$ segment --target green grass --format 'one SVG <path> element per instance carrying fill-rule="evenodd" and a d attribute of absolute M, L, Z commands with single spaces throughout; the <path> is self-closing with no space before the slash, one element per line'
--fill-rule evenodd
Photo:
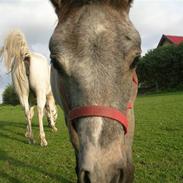
<path fill-rule="evenodd" d="M 43 183 L 70 183 L 76 182 L 76 177 L 74 172 L 75 164 L 74 152 L 69 141 L 67 130 L 64 123 L 62 110 L 59 110 L 59 117 L 57 125 L 59 130 L 56 134 L 52 133 L 46 126 L 46 120 L 45 123 L 45 128 L 47 139 L 49 144 L 47 148 L 42 148 L 39 146 L 37 117 L 33 119 L 33 130 L 36 141 L 36 145 L 29 145 L 24 137 L 25 129 L 25 119 L 21 107 L 4 106 L 0 106 L 0 183 L 30 183 L 34 182 Z M 136 118 L 136 132 L 134 140 L 134 161 L 136 169 L 135 176 L 135 183 L 183 183 L 183 93 L 179 92 L 180 93 L 172 93 L 155 95 L 143 96 L 138 97 L 135 108 Z"/>

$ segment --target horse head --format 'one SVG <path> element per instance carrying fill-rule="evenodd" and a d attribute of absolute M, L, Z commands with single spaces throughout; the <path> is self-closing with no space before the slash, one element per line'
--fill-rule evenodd
<path fill-rule="evenodd" d="M 52 86 L 55 98 L 60 105 L 64 107 L 66 121 L 69 131 L 71 141 L 75 150 L 76 158 L 76 172 L 78 176 L 78 182 L 83 183 L 125 183 L 133 181 L 133 170 L 131 154 L 131 149 L 134 125 L 134 118 L 132 108 L 128 107 L 130 101 L 133 102 L 135 98 L 137 86 L 133 83 L 136 64 L 141 53 L 140 42 L 140 37 L 129 18 L 129 11 L 132 1 L 130 0 L 51 0 L 58 16 L 59 21 L 50 40 L 50 45 L 52 68 L 51 74 Z M 129 123 L 128 127 L 118 119 L 119 116 Z M 84 115 L 77 116 L 77 110 Z M 103 115 L 98 114 L 99 110 L 103 111 Z M 91 109 L 96 112 L 94 116 L 91 111 Z M 118 116 L 115 119 L 114 113 Z M 111 114 L 107 116 L 110 110 Z"/>

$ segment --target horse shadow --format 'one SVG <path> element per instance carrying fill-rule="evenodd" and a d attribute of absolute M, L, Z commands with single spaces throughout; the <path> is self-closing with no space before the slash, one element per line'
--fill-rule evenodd
<path fill-rule="evenodd" d="M 62 176 L 60 175 L 55 174 L 45 171 L 42 169 L 38 167 L 26 163 L 9 156 L 6 152 L 1 149 L 0 150 L 0 162 L 3 162 L 5 164 L 7 162 L 12 165 L 13 165 L 17 168 L 28 168 L 35 171 L 36 172 L 38 172 L 56 181 L 64 183 L 73 183 Z M 9 182 L 16 183 L 21 183 L 23 182 L 16 177 L 13 177 L 6 172 L 5 168 L 1 168 L 3 169 L 0 169 L 0 179 L 8 180 Z"/>
<path fill-rule="evenodd" d="M 12 121 L 0 121 L 0 127 L 1 129 L 6 127 L 7 125 L 7 127 L 11 126 L 16 128 L 20 128 L 24 129 L 26 126 L 26 121 L 24 122 L 20 122 L 22 123 L 15 121 L 10 122 Z M 38 124 L 36 124 L 32 123 L 32 127 L 35 128 L 39 127 L 38 126 Z"/>
<path fill-rule="evenodd" d="M 22 139 L 24 136 L 24 134 L 19 132 L 19 130 L 16 131 L 17 128 L 21 129 L 25 129 L 25 125 L 24 125 L 20 123 L 14 122 L 4 121 L 0 121 L 0 139 L 1 137 L 4 138 L 9 139 L 14 141 L 15 140 L 17 141 L 25 144 L 26 142 L 26 140 L 22 140 Z M 7 128 L 9 127 L 10 127 L 10 126 L 14 128 L 13 129 L 11 128 Z M 12 135 L 13 134 L 15 135 Z"/>
<path fill-rule="evenodd" d="M 0 137 L 3 137 L 11 140 L 15 140 L 19 142 L 21 142 L 25 144 L 27 144 L 27 141 L 25 136 L 26 124 L 26 123 L 13 122 L 7 121 L 0 121 Z M 39 128 L 38 125 L 34 124 L 32 124 L 32 128 Z M 45 127 L 45 132 L 49 131 L 48 127 L 45 124 L 44 129 Z M 17 136 L 17 137 L 13 136 L 12 138 L 12 135 L 7 135 L 9 134 L 13 134 Z M 6 134 L 3 132 L 7 132 Z M 19 131 L 22 130 L 22 132 Z M 20 138 L 17 138 L 18 136 Z M 13 128 L 8 128 L 11 127 Z M 17 131 L 15 130 L 18 129 Z M 23 139 L 25 140 L 22 140 Z"/>
<path fill-rule="evenodd" d="M 7 125 L 9 127 L 10 126 L 18 128 L 23 128 L 26 126 L 22 123 L 13 121 L 14 122 L 6 121 L 0 121 L 0 129 L 5 128 Z"/>

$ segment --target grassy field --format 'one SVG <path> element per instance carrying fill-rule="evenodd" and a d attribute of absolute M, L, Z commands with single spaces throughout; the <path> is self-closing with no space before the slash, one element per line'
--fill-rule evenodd
<path fill-rule="evenodd" d="M 46 126 L 46 120 L 45 123 L 45 129 L 49 145 L 45 148 L 41 148 L 38 143 L 38 125 L 35 117 L 33 123 L 33 129 L 36 140 L 36 145 L 29 145 L 24 137 L 25 127 L 24 116 L 21 107 L 1 106 L 0 109 L 0 183 L 59 183 L 57 182 L 66 183 L 76 182 L 76 177 L 74 172 L 75 162 L 74 154 L 67 134 L 67 130 L 64 123 L 62 111 L 59 109 L 59 116 L 58 125 L 59 131 L 54 134 Z M 134 161 L 136 169 L 135 178 L 135 183 L 183 183 L 183 93 L 169 93 L 171 94 L 166 94 L 146 96 L 139 96 L 136 102 L 136 133 L 134 143 Z"/>

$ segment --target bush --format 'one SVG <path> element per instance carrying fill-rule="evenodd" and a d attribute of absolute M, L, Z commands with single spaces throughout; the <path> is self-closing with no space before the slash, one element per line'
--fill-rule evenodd
<path fill-rule="evenodd" d="M 178 89 L 183 88 L 183 44 L 179 44 L 181 45 L 173 45 L 161 47 L 153 50 L 151 50 L 143 57 L 142 57 L 137 69 L 137 71 L 139 78 L 139 83 L 140 83 L 142 87 L 151 89 L 155 90 Z"/>
<path fill-rule="evenodd" d="M 13 86 L 12 85 L 8 85 L 4 91 L 2 95 L 3 100 L 3 104 L 18 105 L 19 103 L 19 99 L 15 91 Z"/>

